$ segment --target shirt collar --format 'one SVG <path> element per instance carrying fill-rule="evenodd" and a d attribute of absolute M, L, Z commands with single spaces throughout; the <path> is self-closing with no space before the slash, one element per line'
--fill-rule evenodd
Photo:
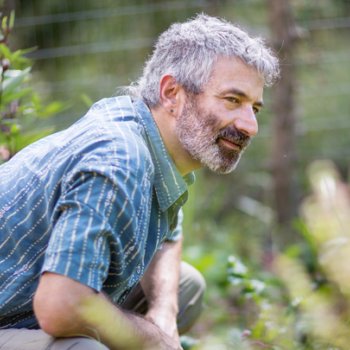
<path fill-rule="evenodd" d="M 179 173 L 174 163 L 166 149 L 160 134 L 159 130 L 149 109 L 145 103 L 141 100 L 134 101 L 135 108 L 145 129 L 147 137 L 146 138 L 155 168 L 155 176 L 154 187 L 161 210 L 164 211 L 170 207 L 182 196 L 186 193 L 187 197 L 187 186 L 193 183 L 195 178 L 193 172 L 183 177 Z"/>

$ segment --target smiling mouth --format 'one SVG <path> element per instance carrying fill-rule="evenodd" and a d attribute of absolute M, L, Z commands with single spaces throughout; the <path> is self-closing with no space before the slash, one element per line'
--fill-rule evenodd
<path fill-rule="evenodd" d="M 239 152 L 242 150 L 242 146 L 240 144 L 233 142 L 233 141 L 226 138 L 220 137 L 217 141 L 217 143 L 225 148 L 230 150 L 232 151 Z"/>

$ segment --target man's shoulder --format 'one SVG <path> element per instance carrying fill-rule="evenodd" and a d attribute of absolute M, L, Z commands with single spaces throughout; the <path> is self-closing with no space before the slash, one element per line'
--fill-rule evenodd
<path fill-rule="evenodd" d="M 121 142 L 126 144 L 131 143 L 135 144 L 135 141 L 142 141 L 143 135 L 143 126 L 138 115 L 129 96 L 120 96 L 119 97 L 105 98 L 95 103 L 84 117 L 78 123 L 78 129 L 81 129 L 79 124 L 84 125 L 89 133 L 95 137 L 106 136 L 111 140 L 118 140 Z"/>
<path fill-rule="evenodd" d="M 149 147 L 147 142 L 143 123 L 142 123 L 130 97 L 128 96 L 119 96 L 117 97 L 105 98 L 95 103 L 84 117 L 73 126 L 72 131 L 79 134 L 76 142 L 79 142 L 80 153 L 84 153 L 84 161 L 90 162 L 91 158 L 95 164 L 108 163 L 124 167 L 136 168 L 140 170 L 144 168 L 149 170 L 153 163 Z"/>
<path fill-rule="evenodd" d="M 128 121 L 131 118 L 136 118 L 137 114 L 131 99 L 129 96 L 118 96 L 112 97 L 104 98 L 94 103 L 89 111 L 89 113 L 99 114 L 103 115 L 107 117 L 112 117 L 118 119 L 122 121 L 124 120 Z"/>

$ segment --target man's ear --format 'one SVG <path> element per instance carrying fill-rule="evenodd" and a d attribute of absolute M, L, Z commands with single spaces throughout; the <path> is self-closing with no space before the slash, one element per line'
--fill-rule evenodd
<path fill-rule="evenodd" d="M 182 108 L 183 97 L 184 91 L 181 85 L 177 83 L 175 78 L 170 75 L 166 75 L 161 78 L 160 83 L 160 102 L 163 107 L 168 113 L 176 115 Z"/>

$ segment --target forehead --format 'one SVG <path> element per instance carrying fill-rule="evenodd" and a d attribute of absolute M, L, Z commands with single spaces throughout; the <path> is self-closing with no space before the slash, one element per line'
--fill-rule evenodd
<path fill-rule="evenodd" d="M 262 100 L 264 80 L 261 74 L 253 67 L 249 66 L 241 60 L 237 58 L 227 57 L 220 57 L 214 65 L 209 81 L 204 87 L 204 92 L 211 92 L 217 94 L 224 93 L 225 91 L 238 90 L 242 91 L 254 101 L 258 101 Z"/>

